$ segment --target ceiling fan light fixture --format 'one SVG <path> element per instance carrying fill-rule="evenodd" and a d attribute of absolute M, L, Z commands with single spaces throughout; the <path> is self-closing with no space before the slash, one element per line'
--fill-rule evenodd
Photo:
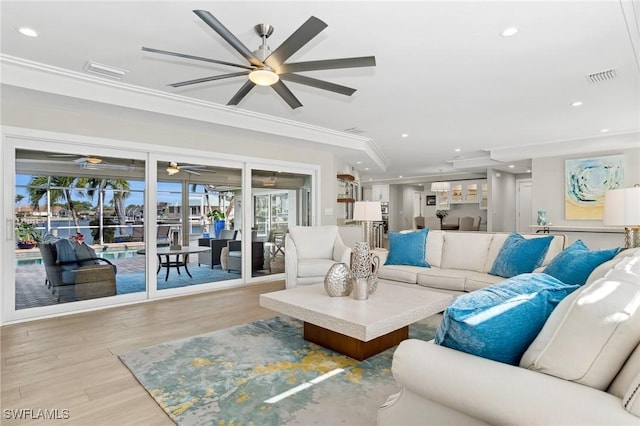
<path fill-rule="evenodd" d="M 178 173 L 180 170 L 176 163 L 170 163 L 166 170 L 169 175 L 173 175 Z"/>
<path fill-rule="evenodd" d="M 262 86 L 271 86 L 279 81 L 279 76 L 274 72 L 270 70 L 266 69 L 258 69 L 249 73 L 249 78 L 254 84 Z"/>
<path fill-rule="evenodd" d="M 98 164 L 102 163 L 102 159 L 101 158 L 89 156 L 88 158 L 87 156 L 87 162 L 91 163 L 92 164 Z"/>

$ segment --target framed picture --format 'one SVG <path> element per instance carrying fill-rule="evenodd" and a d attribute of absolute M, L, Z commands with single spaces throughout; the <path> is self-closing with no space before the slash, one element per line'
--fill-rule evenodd
<path fill-rule="evenodd" d="M 572 220 L 593 220 L 602 219 L 604 215 L 604 195 L 607 190 L 621 188 L 624 181 L 624 155 L 612 155 L 590 158 L 565 160 L 565 219 Z"/>
<path fill-rule="evenodd" d="M 434 195 L 427 195 L 426 198 L 426 205 L 429 206 L 435 206 L 436 204 L 436 196 Z"/>

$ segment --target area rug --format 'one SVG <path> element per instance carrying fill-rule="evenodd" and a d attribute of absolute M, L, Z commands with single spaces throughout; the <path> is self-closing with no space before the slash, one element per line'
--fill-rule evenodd
<path fill-rule="evenodd" d="M 194 425 L 240 426 L 255 425 L 375 425 L 377 410 L 387 397 L 398 390 L 390 370 L 394 347 L 362 362 L 302 340 L 302 322 L 288 317 L 282 316 L 233 327 L 206 334 L 149 347 L 119 356 L 123 363 L 176 424 L 181 426 Z M 433 317 L 410 326 L 410 337 L 428 340 L 433 339 L 439 318 Z"/>

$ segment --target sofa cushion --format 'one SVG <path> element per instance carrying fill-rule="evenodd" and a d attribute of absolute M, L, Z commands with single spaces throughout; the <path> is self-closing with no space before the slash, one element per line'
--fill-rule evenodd
<path fill-rule="evenodd" d="M 423 286 L 442 289 L 460 291 L 464 291 L 466 278 L 477 272 L 454 269 L 449 269 L 431 268 L 421 270 L 417 275 L 417 284 Z"/>
<path fill-rule="evenodd" d="M 441 267 L 441 262 L 443 250 L 444 238 L 444 231 L 431 229 L 428 233 L 426 243 L 426 262 L 432 267 Z"/>
<path fill-rule="evenodd" d="M 311 227 L 301 226 L 292 226 L 290 229 L 290 234 L 296 246 L 298 259 L 332 259 L 335 240 L 338 233 L 338 227 L 333 225 L 326 226 L 315 226 Z"/>
<path fill-rule="evenodd" d="M 505 279 L 502 277 L 496 276 L 481 272 L 473 272 L 466 277 L 464 288 L 464 291 L 469 292 L 484 288 L 502 281 Z"/>
<path fill-rule="evenodd" d="M 636 416 L 640 417 L 640 370 L 633 380 L 629 388 L 625 394 L 622 401 L 624 409 Z"/>
<path fill-rule="evenodd" d="M 62 280 L 64 284 L 75 284 L 75 275 L 74 270 L 79 267 L 75 251 L 71 242 L 67 239 L 62 238 L 55 241 L 56 255 L 57 253 L 57 260 L 60 264 L 61 274 Z"/>
<path fill-rule="evenodd" d="M 407 265 L 423 267 L 430 267 L 426 260 L 426 241 L 429 230 L 430 229 L 426 228 L 418 231 L 406 233 L 388 232 L 389 246 L 389 252 L 386 260 L 385 265 Z"/>
<path fill-rule="evenodd" d="M 587 279 L 586 284 L 590 284 L 598 279 L 603 277 L 608 271 L 614 268 L 616 264 L 623 260 L 626 257 L 636 255 L 636 253 L 640 253 L 640 247 L 636 248 L 626 249 L 620 251 L 614 258 L 601 264 L 594 269 Z"/>
<path fill-rule="evenodd" d="M 536 268 L 540 266 L 547 252 L 552 236 L 538 238 L 526 239 L 519 234 L 515 233 L 511 233 L 504 243 L 498 254 L 490 271 L 489 274 L 508 278 L 525 273 L 530 273 Z"/>
<path fill-rule="evenodd" d="M 590 251 L 581 240 L 578 240 L 556 256 L 543 272 L 553 276 L 566 283 L 582 285 L 585 284 L 589 276 L 596 267 L 605 262 L 610 260 L 619 252 L 619 248 L 610 249 L 606 250 Z"/>
<path fill-rule="evenodd" d="M 421 267 L 418 267 L 406 265 L 384 265 L 379 268 L 378 273 L 378 278 L 414 284 L 417 282 L 417 274 L 425 268 Z"/>
<path fill-rule="evenodd" d="M 481 271 L 483 266 L 494 234 L 487 234 L 473 233 L 473 234 L 450 232 L 445 232 L 441 265 L 442 269 L 459 269 L 471 271 Z"/>
<path fill-rule="evenodd" d="M 298 261 L 298 277 L 324 277 L 331 267 L 336 262 L 331 259 L 302 259 Z M 231 252 L 229 255 L 231 256 Z"/>
<path fill-rule="evenodd" d="M 542 328 L 547 318 L 559 302 L 578 287 L 566 284 L 546 274 L 522 274 L 499 283 L 458 297 L 446 310 L 436 333 L 435 343 L 497 361 L 516 365 L 527 348 Z"/>
<path fill-rule="evenodd" d="M 626 361 L 624 365 L 607 390 L 607 392 L 622 399 L 627 391 L 633 386 L 633 382 L 637 374 L 640 373 L 640 342 Z"/>
<path fill-rule="evenodd" d="M 583 384 L 597 389 L 606 390 L 640 340 L 640 256 L 632 256 L 624 259 L 602 278 L 582 288 L 574 294 L 563 301 L 553 313 L 538 336 L 525 353 L 520 363 L 522 367 Z"/>

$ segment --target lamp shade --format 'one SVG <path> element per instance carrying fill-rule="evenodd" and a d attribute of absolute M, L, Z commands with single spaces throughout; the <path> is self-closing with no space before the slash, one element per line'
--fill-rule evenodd
<path fill-rule="evenodd" d="M 353 219 L 359 221 L 382 221 L 381 203 L 376 201 L 356 201 L 354 207 L 354 214 Z"/>
<path fill-rule="evenodd" d="M 451 186 L 449 182 L 432 182 L 431 185 L 431 191 L 434 192 L 446 192 L 450 191 Z"/>
<path fill-rule="evenodd" d="M 605 193 L 604 214 L 603 225 L 614 226 L 636 227 L 640 226 L 640 185 L 629 188 L 610 190 Z"/>

